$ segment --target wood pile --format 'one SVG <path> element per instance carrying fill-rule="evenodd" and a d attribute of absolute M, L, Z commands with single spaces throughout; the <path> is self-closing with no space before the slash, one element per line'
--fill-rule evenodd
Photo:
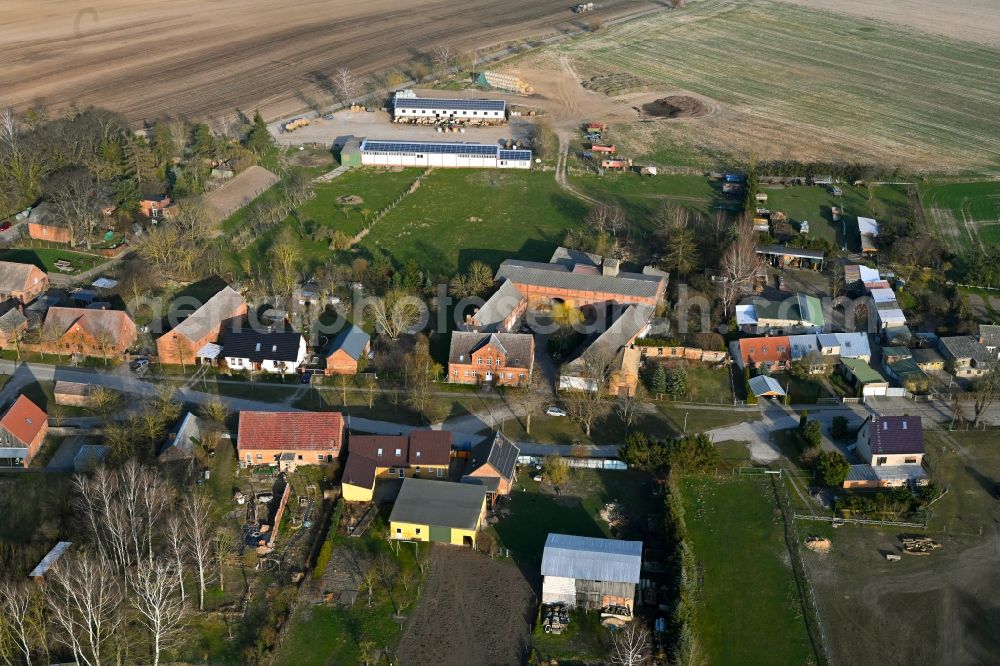
<path fill-rule="evenodd" d="M 935 550 L 940 548 L 941 544 L 928 537 L 901 537 L 900 540 L 903 546 L 903 552 L 907 554 L 916 555 L 929 555 Z"/>

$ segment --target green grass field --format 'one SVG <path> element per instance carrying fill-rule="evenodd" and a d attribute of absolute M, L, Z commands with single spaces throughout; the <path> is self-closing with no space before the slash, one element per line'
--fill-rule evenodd
<path fill-rule="evenodd" d="M 798 594 L 783 535 L 783 528 L 770 483 L 760 477 L 690 478 L 683 481 L 682 492 L 686 507 L 686 520 L 695 556 L 703 570 L 704 581 L 698 596 L 695 632 L 708 664 L 800 664 L 815 663 L 798 600 Z"/>
<path fill-rule="evenodd" d="M 522 566 L 536 566 L 540 562 L 545 541 L 549 533 L 555 531 L 578 536 L 615 537 L 608 525 L 600 519 L 599 512 L 607 502 L 618 501 L 638 516 L 662 511 L 662 500 L 651 495 L 651 478 L 643 472 L 571 469 L 569 481 L 563 485 L 558 496 L 534 481 L 527 470 L 519 474 L 518 483 L 524 490 L 518 490 L 510 494 L 510 515 L 496 524 L 495 530 L 502 545 L 511 550 L 512 557 Z"/>
<path fill-rule="evenodd" d="M 551 172 L 444 169 L 434 171 L 424 181 L 420 188 L 377 224 L 361 244 L 362 249 L 383 248 L 396 262 L 403 263 L 412 260 L 435 275 L 448 275 L 463 269 L 475 259 L 494 267 L 508 257 L 547 261 L 555 247 L 562 242 L 567 230 L 581 224 L 587 207 L 558 188 Z"/>
<path fill-rule="evenodd" d="M 551 47 L 572 58 L 574 70 L 582 77 L 626 72 L 643 80 L 652 90 L 688 90 L 716 101 L 720 114 L 700 122 L 657 122 L 633 124 L 626 138 L 631 156 L 642 159 L 678 153 L 678 146 L 745 156 L 754 151 L 763 159 L 774 157 L 808 160 L 870 162 L 962 170 L 994 167 L 1000 160 L 1000 136 L 996 131 L 996 119 L 1000 114 L 1000 77 L 996 77 L 997 50 L 895 27 L 888 24 L 764 0 L 700 0 L 678 10 L 615 26 Z"/>
<path fill-rule="evenodd" d="M 660 175 L 653 177 L 641 176 L 634 172 L 618 173 L 609 172 L 602 176 L 591 173 L 572 173 L 571 181 L 579 190 L 609 203 L 617 203 L 630 214 L 630 221 L 642 224 L 665 202 L 676 203 L 707 214 L 713 211 L 715 202 L 721 194 L 704 175 Z"/>
<path fill-rule="evenodd" d="M 933 225 L 936 232 L 955 254 L 964 254 L 982 245 L 995 245 L 1000 243 L 1000 182 L 996 181 L 958 183 L 932 183 L 921 187 L 920 192 L 926 218 Z"/>
<path fill-rule="evenodd" d="M 62 249 L 44 248 L 14 248 L 0 252 L 0 261 L 7 261 L 19 263 L 31 263 L 45 271 L 53 273 L 71 275 L 88 270 L 101 263 L 107 261 L 105 257 Z M 72 264 L 74 270 L 66 272 L 62 271 L 55 266 L 55 262 L 63 258 Z"/>

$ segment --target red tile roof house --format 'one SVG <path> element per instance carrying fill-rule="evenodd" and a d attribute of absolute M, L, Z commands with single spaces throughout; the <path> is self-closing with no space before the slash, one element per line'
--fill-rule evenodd
<path fill-rule="evenodd" d="M 61 307 L 52 307 L 48 311 L 42 328 L 40 348 L 44 353 L 59 354 L 79 353 L 86 356 L 110 358 L 121 355 L 137 341 L 137 331 L 135 323 L 125 311 Z"/>
<path fill-rule="evenodd" d="M 37 454 L 48 431 L 47 413 L 22 394 L 0 420 L 0 464 L 8 466 L 19 466 L 28 467 L 33 457 Z"/>
<path fill-rule="evenodd" d="M 0 302 L 11 299 L 21 304 L 28 304 L 37 298 L 48 289 L 49 283 L 47 275 L 40 269 L 32 264 L 0 261 Z"/>
<path fill-rule="evenodd" d="M 227 285 L 191 314 L 182 322 L 156 340 L 157 354 L 160 363 L 171 364 L 193 364 L 198 356 L 205 349 L 207 345 L 218 342 L 222 329 L 231 327 L 232 323 L 241 319 L 247 314 L 248 305 L 244 297 Z"/>
<path fill-rule="evenodd" d="M 740 367 L 753 367 L 758 368 L 763 364 L 769 364 L 771 369 L 778 371 L 786 369 L 791 362 L 791 344 L 788 336 L 775 336 L 771 337 L 742 338 L 738 342 L 739 358 L 735 359 Z"/>
<path fill-rule="evenodd" d="M 345 435 L 345 422 L 340 412 L 275 412 L 241 411 L 239 417 L 237 451 L 241 466 L 267 465 L 274 466 L 288 462 L 296 465 L 313 464 L 324 464 L 339 458 Z"/>

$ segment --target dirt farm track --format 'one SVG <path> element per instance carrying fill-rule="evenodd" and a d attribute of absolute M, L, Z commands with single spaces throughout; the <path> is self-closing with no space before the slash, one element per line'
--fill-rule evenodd
<path fill-rule="evenodd" d="M 443 43 L 462 53 L 536 35 L 581 28 L 586 22 L 639 12 L 659 6 L 650 0 L 602 0 L 597 11 L 579 16 L 571 12 L 568 0 L 411 0 L 299 0 L 293 4 L 265 0 L 4 0 L 0 5 L 0 106 L 61 108 L 71 105 L 99 105 L 125 113 L 132 122 L 167 116 L 211 119 L 259 108 L 270 118 L 304 107 L 303 96 L 328 100 L 327 81 L 342 66 L 364 76 L 401 65 Z"/>

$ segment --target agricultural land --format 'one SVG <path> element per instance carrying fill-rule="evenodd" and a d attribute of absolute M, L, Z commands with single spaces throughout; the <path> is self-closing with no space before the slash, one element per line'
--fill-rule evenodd
<path fill-rule="evenodd" d="M 645 118 L 637 112 L 625 141 L 636 156 L 669 164 L 679 145 L 704 156 L 725 153 L 807 161 L 875 162 L 912 169 L 959 170 L 995 167 L 1000 156 L 995 120 L 1000 109 L 1000 84 L 995 76 L 997 49 L 839 14 L 765 1 L 707 0 L 689 3 L 681 13 L 658 14 L 561 43 L 522 63 L 522 74 L 529 79 L 535 70 L 558 71 L 566 58 L 578 80 L 624 72 L 644 82 L 642 90 L 621 98 L 639 107 L 651 88 L 663 93 L 690 92 L 708 100 L 712 113 L 678 122 Z"/>

